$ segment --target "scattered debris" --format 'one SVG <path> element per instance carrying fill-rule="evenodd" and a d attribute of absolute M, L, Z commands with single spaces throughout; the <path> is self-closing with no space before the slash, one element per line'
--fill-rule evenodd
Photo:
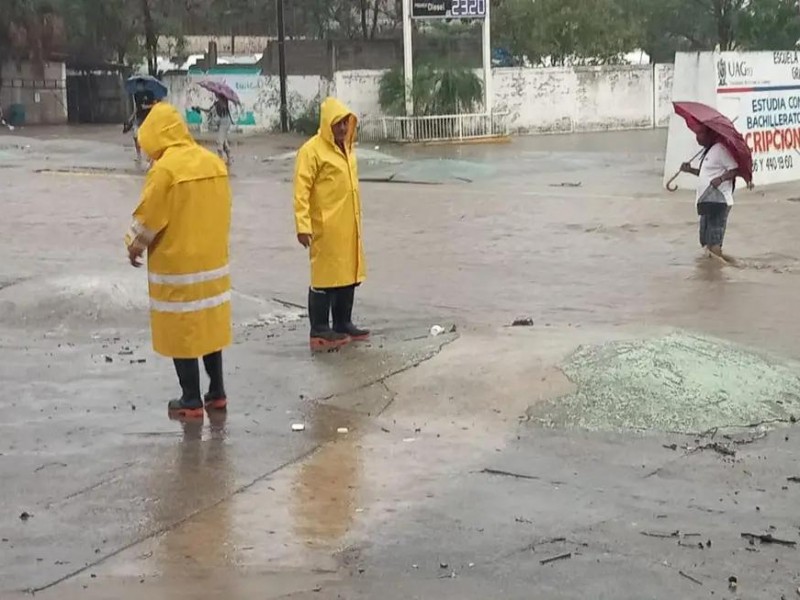
<path fill-rule="evenodd" d="M 287 308 L 294 308 L 302 310 L 307 310 L 307 307 L 292 302 L 286 301 L 276 297 L 272 297 L 272 301 L 283 306 Z"/>
<path fill-rule="evenodd" d="M 578 188 L 582 186 L 582 182 L 560 182 L 562 183 L 553 184 L 549 184 L 549 187 L 576 188 Z"/>
<path fill-rule="evenodd" d="M 65 463 L 59 462 L 50 462 L 42 465 L 38 467 L 34 470 L 34 473 L 37 473 L 49 467 L 56 467 L 54 466 L 65 468 L 69 466 Z"/>
<path fill-rule="evenodd" d="M 698 585 L 704 585 L 701 581 L 694 577 L 688 574 L 683 571 L 679 571 L 679 575 Z"/>
<path fill-rule="evenodd" d="M 26 521 L 33 517 L 33 515 L 32 514 L 27 512 L 28 511 L 25 511 L 20 514 L 20 520 L 25 521 Z"/>
<path fill-rule="evenodd" d="M 572 558 L 572 553 L 567 553 L 559 555 L 553 557 L 541 560 L 540 563 L 542 565 L 550 564 L 550 563 L 563 560 L 570 559 Z"/>
<path fill-rule="evenodd" d="M 663 448 L 668 449 L 673 451 L 677 451 L 678 447 L 679 446 L 675 443 L 667 445 L 663 445 Z"/>
<path fill-rule="evenodd" d="M 724 456 L 736 457 L 736 450 L 720 442 L 712 442 L 707 444 L 701 445 L 694 448 L 686 447 L 687 451 L 691 453 L 706 450 L 712 450 Z"/>
<path fill-rule="evenodd" d="M 441 564 L 440 562 L 440 568 L 443 569 L 448 569 L 449 566 L 448 563 L 446 563 L 442 562 Z"/>
<path fill-rule="evenodd" d="M 668 539 L 666 538 L 677 538 L 681 535 L 679 530 L 669 533 L 657 532 L 641 531 L 640 534 L 649 537 Z"/>
<path fill-rule="evenodd" d="M 533 319 L 528 317 L 529 318 L 521 318 L 515 319 L 512 323 L 512 327 L 531 327 L 535 325 Z"/>
<path fill-rule="evenodd" d="M 305 430 L 305 425 L 301 423 L 294 423 L 296 424 L 292 424 L 291 428 L 293 432 L 301 432 Z"/>
<path fill-rule="evenodd" d="M 800 483 L 800 476 L 790 476 L 792 477 L 787 477 L 787 481 L 795 483 Z"/>
<path fill-rule="evenodd" d="M 444 333 L 445 329 L 441 326 L 439 325 L 435 325 L 430 328 L 430 334 L 431 336 L 436 337 Z"/>
<path fill-rule="evenodd" d="M 540 478 L 536 476 L 522 474 L 506 471 L 488 468 L 484 468 L 480 473 L 486 474 L 500 476 L 510 477 L 518 479 L 535 480 L 539 480 Z"/>
<path fill-rule="evenodd" d="M 144 364 L 146 363 L 146 359 L 131 359 L 130 362 L 130 364 Z"/>
<path fill-rule="evenodd" d="M 530 520 L 522 517 L 515 517 L 515 522 L 522 524 L 533 524 L 533 521 Z"/>
<path fill-rule="evenodd" d="M 392 431 L 385 427 L 381 427 L 381 431 L 385 433 L 392 433 L 390 432 Z"/>
<path fill-rule="evenodd" d="M 728 578 L 728 582 L 729 588 L 732 591 L 736 591 L 736 590 L 738 586 L 738 579 L 737 577 L 732 575 Z"/>
<path fill-rule="evenodd" d="M 104 358 L 106 363 L 113 363 L 113 359 L 111 356 L 105 355 L 105 357 Z"/>
<path fill-rule="evenodd" d="M 756 540 L 757 540 L 763 543 L 783 545 L 783 546 L 794 547 L 797 545 L 797 541 L 786 540 L 774 537 L 772 534 L 763 534 L 741 533 L 741 537 L 750 540 L 751 544 Z"/>
<path fill-rule="evenodd" d="M 412 443 L 416 441 L 416 438 L 413 437 L 403 438 L 403 442 L 408 443 Z"/>
<path fill-rule="evenodd" d="M 337 429 L 337 433 L 341 434 L 345 434 L 349 433 L 349 429 L 345 427 L 340 427 Z"/>

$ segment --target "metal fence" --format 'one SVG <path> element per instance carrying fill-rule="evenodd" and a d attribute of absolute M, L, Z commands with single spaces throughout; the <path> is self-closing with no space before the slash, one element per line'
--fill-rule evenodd
<path fill-rule="evenodd" d="M 394 142 L 433 142 L 460 141 L 504 137 L 508 135 L 508 113 L 494 113 L 492 114 L 474 114 L 406 117 L 368 117 L 360 120 L 358 139 L 363 142 L 389 141 Z"/>

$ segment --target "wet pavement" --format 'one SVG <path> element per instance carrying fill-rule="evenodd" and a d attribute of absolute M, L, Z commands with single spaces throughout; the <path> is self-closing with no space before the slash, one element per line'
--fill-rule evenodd
<path fill-rule="evenodd" d="M 0 434 L 0 598 L 35 590 L 44 598 L 531 598 L 790 598 L 800 585 L 798 493 L 800 439 L 787 403 L 778 422 L 696 436 L 664 431 L 668 418 L 634 430 L 576 430 L 576 420 L 541 426 L 541 407 L 579 393 L 584 381 L 568 368 L 576 350 L 671 339 L 676 329 L 766 357 L 791 382 L 800 352 L 800 323 L 795 317 L 800 252 L 792 185 L 741 192 L 732 214 L 726 247 L 739 266 L 724 268 L 701 257 L 690 195 L 660 190 L 664 135 L 661 131 L 518 139 L 503 145 L 374 148 L 416 168 L 481 172 L 471 183 L 365 183 L 362 190 L 370 280 L 359 291 L 358 315 L 376 331 L 370 344 L 315 358 L 309 354 L 302 307 L 309 270 L 292 231 L 290 161 L 265 161 L 296 148 L 296 138 L 253 138 L 236 145 L 232 242 L 236 344 L 225 355 L 231 407 L 228 417 L 188 426 L 166 420 L 165 402 L 176 390 L 170 363 L 149 350 L 145 279 L 126 264 L 121 240 L 143 179 L 116 128 L 73 128 L 0 134 L 4 218 L 0 225 L 0 374 L 6 390 Z M 722 390 L 741 388 L 741 373 L 722 369 L 717 378 Z M 674 374 L 676 365 L 649 352 L 647 369 Z M 603 393 L 625 369 L 604 369 Z M 517 317 L 532 317 L 532 327 L 507 327 Z M 431 338 L 434 323 L 457 331 Z M 769 535 L 788 543 L 773 543 L 741 534 Z"/>

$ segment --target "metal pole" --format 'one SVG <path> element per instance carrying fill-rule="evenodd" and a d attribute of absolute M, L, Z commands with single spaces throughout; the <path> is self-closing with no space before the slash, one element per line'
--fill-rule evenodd
<path fill-rule="evenodd" d="M 289 124 L 287 100 L 287 78 L 285 52 L 285 32 L 284 9 L 284 0 L 277 0 L 277 17 L 278 39 L 279 61 L 280 97 L 280 114 L 281 130 L 284 134 L 289 132 Z"/>
<path fill-rule="evenodd" d="M 492 60 L 491 53 L 491 28 L 490 5 L 490 0 L 486 0 L 485 17 L 483 25 L 483 57 L 484 79 L 484 107 L 487 114 L 491 115 L 493 110 Z"/>
<path fill-rule="evenodd" d="M 414 110 L 413 87 L 413 70 L 412 23 L 411 0 L 403 0 L 402 6 L 403 10 L 403 33 L 404 67 L 405 97 L 406 116 L 409 117 L 413 116 Z"/>

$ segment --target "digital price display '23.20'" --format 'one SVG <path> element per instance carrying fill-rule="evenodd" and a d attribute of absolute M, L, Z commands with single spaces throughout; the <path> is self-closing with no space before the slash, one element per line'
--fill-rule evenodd
<path fill-rule="evenodd" d="M 486 5 L 488 0 L 412 0 L 412 17 L 414 18 L 475 19 L 483 19 L 486 15 Z"/>

